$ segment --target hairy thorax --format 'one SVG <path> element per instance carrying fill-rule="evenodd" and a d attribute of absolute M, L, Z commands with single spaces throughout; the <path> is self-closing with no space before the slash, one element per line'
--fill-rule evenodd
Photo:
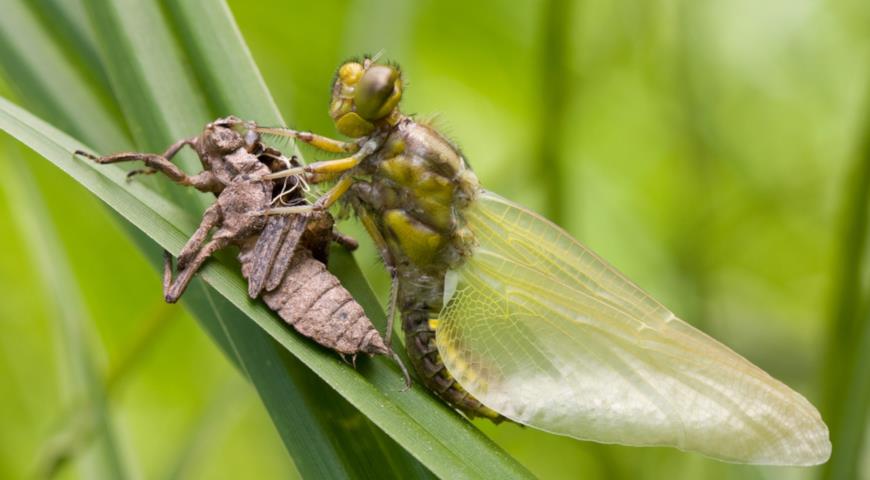
<path fill-rule="evenodd" d="M 433 273 L 456 265 L 467 249 L 462 211 L 473 197 L 478 187 L 476 176 L 468 167 L 459 150 L 430 127 L 406 118 L 397 124 L 387 136 L 382 147 L 361 165 L 361 170 L 370 178 L 355 185 L 351 197 L 357 197 L 375 220 L 399 266 Z"/>

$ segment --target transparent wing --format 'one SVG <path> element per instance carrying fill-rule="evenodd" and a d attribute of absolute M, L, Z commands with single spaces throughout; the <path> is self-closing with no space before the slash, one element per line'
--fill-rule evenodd
<path fill-rule="evenodd" d="M 826 461 L 830 454 L 828 430 L 817 411 L 806 399 L 720 343 L 681 320 L 557 226 L 543 218 L 492 193 L 484 192 L 467 211 L 468 222 L 479 243 L 472 256 L 461 268 L 448 274 L 436 342 L 448 371 L 477 399 L 514 421 L 554 433 L 607 443 L 672 446 L 728 461 L 765 464 L 810 465 Z"/>

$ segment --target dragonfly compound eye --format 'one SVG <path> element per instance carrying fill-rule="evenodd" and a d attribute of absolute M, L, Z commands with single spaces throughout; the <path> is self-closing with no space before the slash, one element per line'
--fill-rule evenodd
<path fill-rule="evenodd" d="M 364 119 L 371 121 L 380 119 L 390 114 L 399 102 L 402 91 L 402 83 L 399 71 L 394 67 L 383 65 L 373 65 L 366 70 L 356 87 L 354 100 L 356 113 Z"/>

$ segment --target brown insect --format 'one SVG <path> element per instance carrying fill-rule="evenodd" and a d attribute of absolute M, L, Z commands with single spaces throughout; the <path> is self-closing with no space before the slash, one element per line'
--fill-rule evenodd
<path fill-rule="evenodd" d="M 395 353 L 386 346 L 383 339 L 361 307 L 326 267 L 329 244 L 335 241 L 351 249 L 356 248 L 356 241 L 333 230 L 333 217 L 325 210 L 277 215 L 270 215 L 273 206 L 291 207 L 307 205 L 302 182 L 297 176 L 275 181 L 263 178 L 267 174 L 299 165 L 297 158 L 287 158 L 280 152 L 263 144 L 254 129 L 255 125 L 231 116 L 208 124 L 199 136 L 178 141 L 161 154 L 131 153 L 97 156 L 81 151 L 75 153 L 101 164 L 142 161 L 146 167 L 131 171 L 128 176 L 161 172 L 177 183 L 215 194 L 217 199 L 203 214 L 202 222 L 183 248 L 177 262 L 177 276 L 173 279 L 172 256 L 164 251 L 163 291 L 167 303 L 176 302 L 205 261 L 217 251 L 231 245 L 238 245 L 243 274 L 248 281 L 250 298 L 262 297 L 268 306 L 300 333 L 343 355 L 351 355 L 354 360 L 357 354 L 386 355 L 396 360 L 408 381 L 407 372 Z M 193 147 L 202 162 L 203 171 L 190 177 L 170 160 L 185 146 Z"/>

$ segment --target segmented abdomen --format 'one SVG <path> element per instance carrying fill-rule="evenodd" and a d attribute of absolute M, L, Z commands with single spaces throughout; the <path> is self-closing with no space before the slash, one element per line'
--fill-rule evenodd
<path fill-rule="evenodd" d="M 360 353 L 385 355 L 389 353 L 380 335 L 361 307 L 333 274 L 328 271 L 323 263 L 313 258 L 307 248 L 299 248 L 294 254 L 290 264 L 279 283 L 270 290 L 264 290 L 260 295 L 267 305 L 300 333 L 339 353 L 353 355 Z M 253 243 L 241 247 L 239 258 L 242 264 L 242 272 L 247 280 L 251 274 L 254 260 Z"/>
<path fill-rule="evenodd" d="M 435 340 L 436 329 L 430 321 L 428 312 L 422 309 L 410 309 L 402 313 L 406 342 L 406 350 L 413 366 L 424 384 L 428 388 L 452 406 L 464 412 L 471 417 L 480 416 L 489 418 L 497 422 L 503 420 L 500 414 L 484 405 L 464 389 L 447 370 L 436 347 Z"/>

